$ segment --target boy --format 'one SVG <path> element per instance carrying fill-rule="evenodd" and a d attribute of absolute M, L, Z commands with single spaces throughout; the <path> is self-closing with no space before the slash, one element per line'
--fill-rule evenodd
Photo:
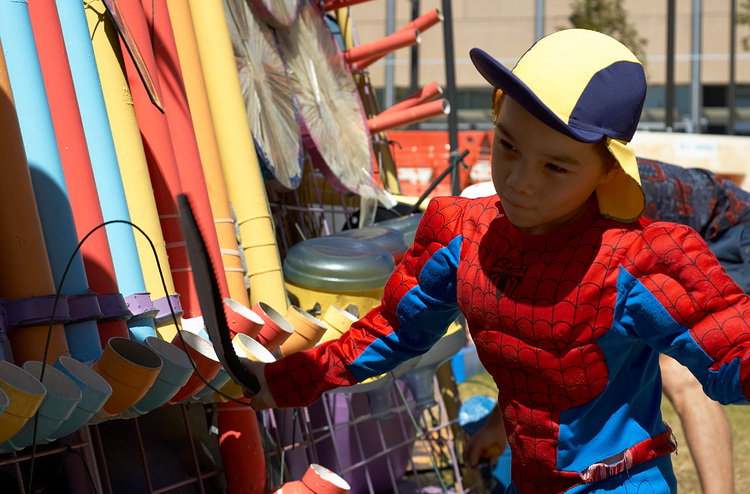
<path fill-rule="evenodd" d="M 357 322 L 340 339 L 266 365 L 248 362 L 248 366 L 261 380 L 261 391 L 250 398 L 253 408 L 307 406 L 327 390 L 378 375 L 429 349 L 461 311 L 465 316 L 481 361 L 498 385 L 498 401 L 513 456 L 511 493 L 606 492 L 675 492 L 676 484 L 669 456 L 675 449 L 670 430 L 661 420 L 658 351 L 672 355 L 692 370 L 712 397 L 724 403 L 746 403 L 750 390 L 750 326 L 750 301 L 728 277 L 700 237 L 688 227 L 638 220 L 645 206 L 633 152 L 626 146 L 637 126 L 646 91 L 643 67 L 627 48 L 604 34 L 575 29 L 556 32 L 535 43 L 511 72 L 478 48 L 471 51 L 472 63 L 495 88 L 493 114 L 496 131 L 493 145 L 492 174 L 497 196 L 475 199 L 444 197 L 432 200 L 423 216 L 413 245 L 386 285 L 382 303 Z"/>

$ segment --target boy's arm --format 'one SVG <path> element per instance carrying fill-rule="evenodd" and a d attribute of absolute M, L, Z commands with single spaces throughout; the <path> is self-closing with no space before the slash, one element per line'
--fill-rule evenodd
<path fill-rule="evenodd" d="M 637 247 L 625 269 L 635 276 L 628 292 L 625 310 L 632 321 L 634 331 L 655 349 L 674 358 L 691 370 L 711 398 L 724 404 L 747 404 L 750 397 L 750 299 L 728 276 L 704 241 L 694 230 L 680 225 L 657 223 L 646 228 L 643 233 L 644 244 Z"/>
<path fill-rule="evenodd" d="M 391 370 L 402 362 L 426 352 L 443 334 L 459 313 L 455 287 L 460 245 L 460 209 L 455 198 L 441 198 L 430 203 L 418 227 L 414 243 L 387 282 L 381 304 L 370 311 L 339 338 L 306 351 L 291 355 L 265 366 L 265 376 L 270 393 L 279 407 L 307 406 L 319 398 L 322 393 L 335 387 L 352 385 Z"/>

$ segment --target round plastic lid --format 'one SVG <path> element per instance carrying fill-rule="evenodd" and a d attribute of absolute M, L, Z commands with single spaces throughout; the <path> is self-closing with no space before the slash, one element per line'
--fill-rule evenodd
<path fill-rule="evenodd" d="M 385 248 L 393 257 L 398 263 L 408 248 L 406 241 L 402 232 L 392 228 L 374 225 L 365 227 L 347 230 L 330 235 L 330 236 L 354 238 L 360 240 L 373 242 Z"/>
<path fill-rule="evenodd" d="M 344 236 L 328 236 L 305 240 L 294 245 L 288 252 L 283 264 L 283 271 L 286 278 L 300 286 L 331 291 L 361 291 L 383 288 L 388 278 L 395 268 L 393 256 L 386 248 L 373 242 Z"/>
<path fill-rule="evenodd" d="M 390 228 L 400 231 L 404 237 L 407 245 L 412 246 L 414 242 L 414 237 L 420 221 L 424 213 L 420 212 L 405 216 L 386 220 L 375 223 L 373 226 Z"/>

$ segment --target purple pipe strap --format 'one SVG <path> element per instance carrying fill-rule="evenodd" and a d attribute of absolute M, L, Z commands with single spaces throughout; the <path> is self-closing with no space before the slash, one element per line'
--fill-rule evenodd
<path fill-rule="evenodd" d="M 35 296 L 19 299 L 2 299 L 2 306 L 6 325 L 9 330 L 19 327 L 24 327 L 46 325 L 50 324 L 53 316 L 53 309 L 55 301 L 55 295 L 48 295 L 46 296 Z M 54 323 L 59 324 L 66 324 L 72 321 L 70 314 L 68 295 L 60 294 L 54 317 Z"/>
<path fill-rule="evenodd" d="M 69 311 L 72 323 L 78 323 L 93 320 L 98 320 L 102 318 L 103 314 L 98 301 L 98 295 L 95 293 L 89 293 L 85 294 L 68 296 Z"/>
<path fill-rule="evenodd" d="M 149 317 L 155 317 L 159 310 L 154 305 L 148 292 L 141 293 L 136 293 L 124 298 L 128 308 L 133 315 L 129 321 L 134 321 Z"/>
<path fill-rule="evenodd" d="M 101 322 L 107 322 L 121 320 L 127 321 L 133 317 L 133 315 L 129 308 L 124 296 L 120 293 L 110 293 L 112 294 L 100 295 L 98 301 L 102 311 L 102 317 Z"/>
<path fill-rule="evenodd" d="M 178 319 L 182 316 L 184 312 L 181 307 L 178 294 L 174 294 L 153 301 L 154 308 L 158 309 L 158 313 L 155 317 L 154 324 L 159 327 L 173 322 L 172 314 L 170 310 L 170 302 L 173 311 Z"/>

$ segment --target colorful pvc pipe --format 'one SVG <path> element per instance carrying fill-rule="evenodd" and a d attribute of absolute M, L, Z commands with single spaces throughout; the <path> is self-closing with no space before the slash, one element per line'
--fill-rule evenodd
<path fill-rule="evenodd" d="M 68 269 L 69 256 L 76 251 L 78 240 L 67 188 L 38 57 L 27 4 L 10 0 L 1 0 L 0 5 L 0 32 L 3 42 L 10 83 L 12 89 L 29 166 L 48 256 L 55 284 L 59 286 L 63 273 L 67 270 L 67 276 L 60 292 L 70 295 L 87 294 L 89 289 L 81 253 L 76 253 Z M 74 322 L 65 326 L 66 339 L 72 356 L 82 361 L 96 360 L 102 352 L 96 321 L 91 319 L 80 322 Z"/>
<path fill-rule="evenodd" d="M 245 110 L 230 37 L 221 0 L 191 0 L 190 5 L 213 118 L 229 197 L 237 218 L 250 284 L 250 307 L 262 299 L 281 313 L 286 312 L 288 305 L 277 244 L 263 180 Z"/>
<path fill-rule="evenodd" d="M 379 115 L 393 113 L 425 103 L 443 94 L 443 90 L 437 83 L 433 81 L 401 101 L 382 111 Z"/>
<path fill-rule="evenodd" d="M 183 80 L 183 76 L 170 16 L 166 0 L 142 0 L 143 8 L 148 26 L 158 41 L 154 46 L 157 73 L 162 91 L 162 97 L 182 192 L 188 194 L 208 252 L 215 266 L 222 266 L 221 254 L 200 156 Z M 223 269 L 217 269 L 215 273 L 221 297 L 229 297 L 229 292 Z"/>
<path fill-rule="evenodd" d="M 245 272 L 241 258 L 227 192 L 227 187 L 223 173 L 220 155 L 212 117 L 195 33 L 193 20 L 188 0 L 167 0 L 178 54 L 183 74 L 183 80 L 193 124 L 212 212 L 222 258 L 230 298 L 247 307 L 251 306 L 245 282 Z"/>
<path fill-rule="evenodd" d="M 161 273 L 157 268 L 151 245 L 145 237 L 139 233 L 135 239 L 140 268 L 134 262 L 129 269 L 141 271 L 145 284 L 147 296 L 157 298 L 173 295 L 175 290 L 155 199 L 151 189 L 151 182 L 144 147 L 124 71 L 118 36 L 102 2 L 89 2 L 84 11 L 98 71 L 119 168 L 117 172 L 121 177 L 126 202 L 131 219 L 150 239 L 156 251 Z M 154 336 L 157 332 L 143 326 L 136 326 L 131 318 L 129 327 L 135 339 L 141 341 L 150 336 Z M 166 323 L 157 330 L 163 339 L 170 341 L 178 329 L 174 324 Z M 143 303 L 139 303 L 141 317 L 146 318 L 150 310 L 153 317 L 153 303 L 149 309 L 144 296 Z M 168 290 L 165 294 L 162 282 L 162 276 Z"/>
<path fill-rule="evenodd" d="M 187 382 L 193 372 L 193 368 L 187 353 L 176 346 L 157 337 L 149 337 L 143 342 L 161 357 L 163 366 L 153 385 L 148 391 L 130 410 L 138 414 L 143 414 L 162 406 L 178 392 Z"/>
<path fill-rule="evenodd" d="M 378 57 L 404 47 L 415 45 L 421 42 L 420 32 L 416 29 L 410 29 L 402 31 L 397 31 L 389 35 L 377 40 L 362 44 L 356 46 L 344 51 L 344 58 L 349 63 L 355 63 L 359 61 L 375 57 Z"/>
<path fill-rule="evenodd" d="M 266 478 L 265 474 L 266 464 L 265 455 L 254 410 L 248 406 L 239 405 L 233 402 L 218 403 L 219 446 L 221 450 L 225 476 L 232 493 L 237 494 L 264 492 L 266 488 Z"/>
<path fill-rule="evenodd" d="M 15 365 L 5 361 L 0 361 L 0 389 L 8 396 L 9 402 L 4 412 L 0 417 L 0 443 L 3 443 L 15 435 L 36 412 L 41 404 L 46 394 L 46 390 L 39 380 L 26 371 Z"/>
<path fill-rule="evenodd" d="M 42 73 L 46 87 L 54 129 L 67 186 L 77 192 L 69 197 L 79 241 L 104 222 L 100 207 L 99 200 L 70 67 L 68 61 L 60 22 L 54 0 L 40 0 L 29 3 L 29 12 L 38 49 Z M 81 247 L 89 288 L 99 295 L 119 294 L 109 243 L 105 230 L 101 229 L 88 237 Z M 112 336 L 128 337 L 124 313 L 118 318 L 99 324 L 100 339 L 103 345 Z"/>
<path fill-rule="evenodd" d="M 55 293 L 56 289 L 46 252 L 45 242 L 34 196 L 34 192 L 8 76 L 3 48 L 0 42 L 0 146 L 3 150 L 3 178 L 0 185 L 0 232 L 8 238 L 17 238 L 23 241 L 0 243 L 0 297 L 8 299 L 23 299 L 34 296 L 46 296 Z M 42 342 L 46 340 L 48 333 L 48 325 L 15 328 L 9 335 L 14 360 L 21 363 L 27 360 L 40 360 L 44 358 Z M 50 334 L 48 362 L 53 362 L 59 356 L 69 354 L 63 326 L 55 323 Z"/>
<path fill-rule="evenodd" d="M 118 220 L 131 221 L 116 151 L 102 89 L 102 84 L 82 2 L 75 0 L 56 0 L 57 8 L 78 104 L 98 196 L 102 219 L 106 221 Z M 118 224 L 105 227 L 117 284 L 123 296 L 127 298 L 147 291 L 143 272 L 140 267 L 136 238 L 136 234 L 145 242 L 140 233 L 136 233 L 129 225 Z M 141 317 L 138 313 L 126 323 L 131 332 L 141 340 L 156 333 L 152 317 Z"/>
<path fill-rule="evenodd" d="M 93 416 L 99 412 L 114 391 L 107 381 L 90 367 L 70 357 L 62 356 L 54 363 L 54 367 L 65 374 L 76 383 L 82 393 L 82 397 L 69 417 L 55 432 L 55 437 L 63 437 L 73 433 L 85 425 Z M 45 438 L 49 440 L 54 438 Z"/>
<path fill-rule="evenodd" d="M 447 99 L 440 99 L 402 110 L 379 115 L 368 120 L 367 124 L 370 131 L 375 132 L 384 131 L 430 119 L 438 116 L 445 115 L 450 113 L 450 105 Z"/>
<path fill-rule="evenodd" d="M 0 450 L 7 451 L 17 451 L 33 444 L 35 440 L 39 443 L 49 437 L 60 437 L 55 435 L 56 430 L 70 417 L 82 397 L 82 393 L 74 381 L 62 372 L 48 364 L 44 370 L 43 380 L 40 381 L 46 389 L 46 394 L 38 410 L 36 419 L 32 418 L 12 437 L 0 446 Z M 38 361 L 28 361 L 21 367 L 36 378 L 41 379 L 43 363 Z"/>
<path fill-rule="evenodd" d="M 369 1 L 371 0 L 325 0 L 324 7 L 326 11 L 334 10 L 335 9 L 347 7 Z"/>

